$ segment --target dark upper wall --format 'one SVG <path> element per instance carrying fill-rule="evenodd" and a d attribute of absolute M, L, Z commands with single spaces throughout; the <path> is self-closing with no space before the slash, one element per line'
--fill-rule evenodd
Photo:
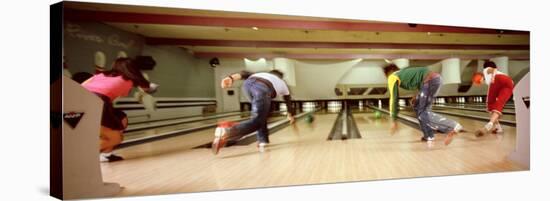
<path fill-rule="evenodd" d="M 117 29 L 102 23 L 94 22 L 76 22 L 64 21 L 64 53 L 68 67 L 71 73 L 82 72 L 86 72 L 93 73 L 95 65 L 94 56 L 97 51 L 102 51 L 106 57 L 105 69 L 110 69 L 112 63 L 116 58 L 119 51 L 124 51 L 130 58 L 140 54 L 144 45 L 144 38 L 138 35 Z"/>
<path fill-rule="evenodd" d="M 178 47 L 168 46 L 144 46 L 143 55 L 151 56 L 156 59 L 157 64 L 154 71 L 143 71 L 149 75 L 150 80 L 161 85 L 161 86 L 155 96 L 171 97 L 215 97 L 214 78 L 214 69 L 210 67 L 207 60 L 194 58 L 191 54 Z"/>
<path fill-rule="evenodd" d="M 64 24 L 64 50 L 67 64 L 71 73 L 82 72 L 94 73 L 95 69 L 94 55 L 98 51 L 102 51 L 106 56 L 106 69 L 110 69 L 112 63 L 116 58 L 119 51 L 125 51 L 128 57 L 134 57 L 138 55 L 142 55 L 153 56 L 157 64 L 153 71 L 143 71 L 149 75 L 150 80 L 161 85 L 155 97 L 215 97 L 214 80 L 214 70 L 209 67 L 208 61 L 195 58 L 181 48 L 168 46 L 146 46 L 142 36 L 121 30 L 102 23 L 92 22 L 72 22 L 66 21 Z M 132 91 L 129 96 L 133 95 Z"/>

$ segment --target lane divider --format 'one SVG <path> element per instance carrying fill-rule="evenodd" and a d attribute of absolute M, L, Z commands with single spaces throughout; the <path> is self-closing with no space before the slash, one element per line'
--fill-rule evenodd
<path fill-rule="evenodd" d="M 488 112 L 484 109 L 470 108 L 456 107 L 450 106 L 434 105 L 433 108 L 444 109 L 455 109 L 460 110 L 473 111 L 484 112 Z M 515 112 L 512 112 L 504 111 L 501 113 L 506 114 L 515 115 Z"/>
<path fill-rule="evenodd" d="M 208 120 L 216 119 L 233 116 L 240 116 L 249 115 L 249 112 L 245 112 L 241 113 L 240 112 L 238 113 L 234 113 L 218 115 L 214 116 L 202 117 L 196 117 L 186 118 L 182 120 L 176 121 L 172 121 L 168 122 L 151 124 L 141 123 L 141 125 L 129 125 L 125 132 L 131 132 L 135 131 L 148 129 L 160 127 L 175 125 L 185 123 L 189 123 Z"/>
<path fill-rule="evenodd" d="M 327 140 L 344 140 L 358 138 L 362 138 L 356 124 L 354 119 L 351 110 L 348 109 L 347 105 L 344 105 L 344 108 L 339 113 L 327 138 Z"/>

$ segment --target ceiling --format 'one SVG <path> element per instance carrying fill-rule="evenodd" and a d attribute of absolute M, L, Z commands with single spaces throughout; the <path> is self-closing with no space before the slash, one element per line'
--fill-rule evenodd
<path fill-rule="evenodd" d="M 351 58 L 380 59 L 406 58 L 424 60 L 436 60 L 454 57 L 469 59 L 486 59 L 498 56 L 507 56 L 511 59 L 529 59 L 529 31 L 506 30 L 399 23 L 292 16 L 266 14 L 200 10 L 107 4 L 72 2 L 64 2 L 66 19 L 74 21 L 90 21 L 101 22 L 117 28 L 144 36 L 148 44 L 178 46 L 186 49 L 197 57 L 266 58 L 278 57 L 312 59 L 347 59 Z"/>

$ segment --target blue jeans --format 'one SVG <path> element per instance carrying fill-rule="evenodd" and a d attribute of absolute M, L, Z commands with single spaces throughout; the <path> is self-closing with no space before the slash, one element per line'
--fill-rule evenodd
<path fill-rule="evenodd" d="M 257 138 L 258 142 L 269 143 L 268 131 L 267 124 L 267 119 L 270 113 L 270 110 L 272 89 L 263 83 L 257 81 L 252 77 L 244 81 L 243 86 L 243 91 L 251 102 L 251 118 L 236 125 L 230 129 L 230 139 L 237 139 L 252 132 L 257 131 Z"/>
<path fill-rule="evenodd" d="M 439 91 L 441 84 L 441 79 L 439 76 L 433 78 L 427 82 L 423 84 L 416 98 L 416 102 L 413 107 L 416 113 L 417 117 L 419 121 L 420 127 L 423 133 L 424 137 L 434 137 L 434 130 L 441 131 L 439 132 L 447 133 L 451 131 L 456 127 L 458 123 L 441 115 L 435 113 L 431 111 L 433 101 Z"/>

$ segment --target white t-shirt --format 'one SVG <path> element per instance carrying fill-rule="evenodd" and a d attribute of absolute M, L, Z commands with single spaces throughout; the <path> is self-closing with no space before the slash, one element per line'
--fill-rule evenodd
<path fill-rule="evenodd" d="M 278 96 L 290 95 L 289 89 L 284 80 L 281 79 L 275 75 L 274 75 L 270 73 L 256 73 L 254 74 L 253 74 L 249 77 L 256 77 L 264 79 L 269 81 L 272 85 Z"/>

